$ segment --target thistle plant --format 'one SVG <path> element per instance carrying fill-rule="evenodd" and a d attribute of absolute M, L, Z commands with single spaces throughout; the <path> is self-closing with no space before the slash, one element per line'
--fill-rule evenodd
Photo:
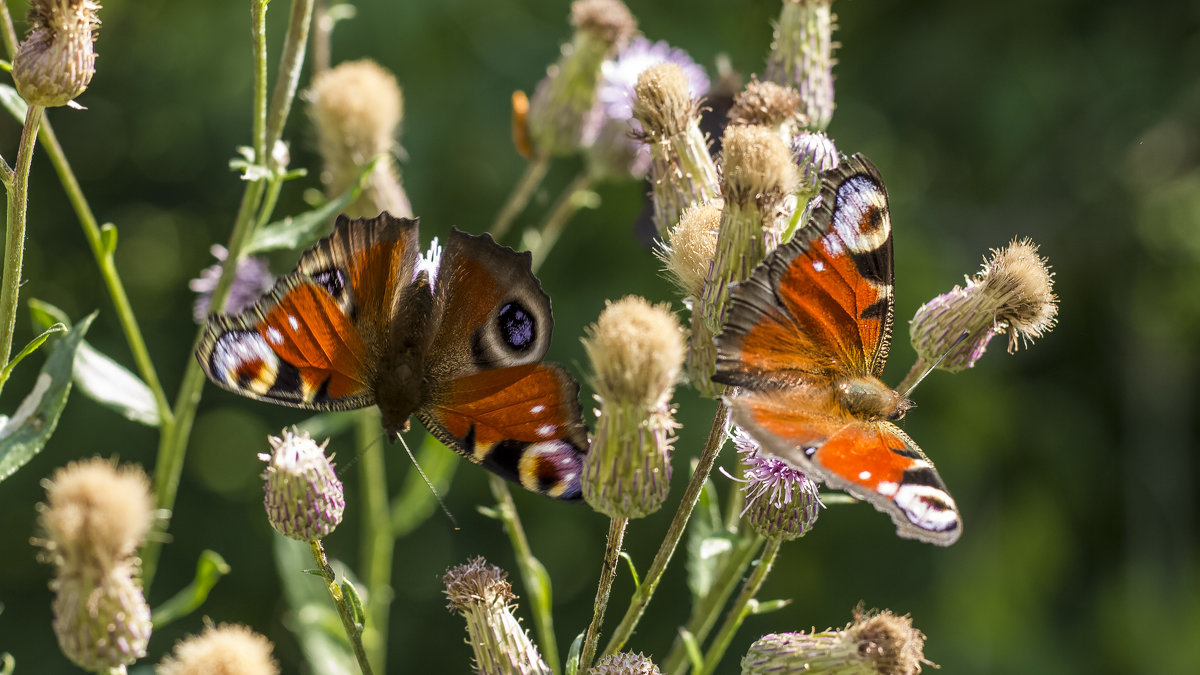
<path fill-rule="evenodd" d="M 837 166 L 839 152 L 825 132 L 833 113 L 833 17 L 830 0 L 784 0 L 765 68 L 735 98 L 717 157 L 699 123 L 710 95 L 708 74 L 681 49 L 637 33 L 637 20 L 620 0 L 576 0 L 562 49 L 531 97 L 514 96 L 515 131 L 530 160 L 490 229 L 500 239 L 530 204 L 545 213 L 520 236 L 535 271 L 547 260 L 572 216 L 605 198 L 598 184 L 648 179 L 658 255 L 688 315 L 685 333 L 670 306 L 630 296 L 607 306 L 583 337 L 598 409 L 580 481 L 587 506 L 610 519 L 590 625 L 569 627 L 576 640 L 566 659 L 560 657 L 550 574 L 534 552 L 549 545 L 526 531 L 507 483 L 491 478 L 495 507 L 484 509 L 507 533 L 532 632 L 525 629 L 507 573 L 479 558 L 447 572 L 442 582 L 452 610 L 464 619 L 476 671 L 491 673 L 712 673 L 721 668 L 746 618 L 787 604 L 758 598 L 786 545 L 801 548 L 824 506 L 814 482 L 733 426 L 713 375 L 716 336 L 725 324 L 731 288 L 808 221 L 825 172 Z M 15 90 L 27 105 L 16 162 L 0 166 L 9 201 L 0 307 L 0 389 L 17 363 L 45 343 L 55 348 L 28 399 L 0 424 L 0 451 L 29 440 L 26 462 L 49 440 L 73 379 L 112 409 L 153 427 L 159 438 L 153 478 L 103 459 L 69 465 L 49 479 L 39 517 L 41 557 L 53 566 L 53 629 L 63 654 L 83 668 L 115 674 L 146 655 L 151 631 L 202 607 L 218 574 L 201 572 L 167 604 L 188 609 L 152 615 L 147 601 L 164 543 L 185 533 L 169 530 L 205 377 L 191 357 L 171 375 L 179 390 L 168 398 L 116 268 L 117 226 L 100 225 L 43 114 L 46 107 L 78 107 L 95 71 L 96 3 L 86 0 L 34 0 L 25 42 L 8 39 Z M 404 100 L 398 78 L 371 59 L 335 64 L 330 32 L 349 6 L 293 0 L 282 39 L 267 39 L 266 1 L 251 0 L 252 59 L 251 142 L 231 164 L 245 185 L 226 244 L 211 247 L 218 264 L 197 273 L 193 318 L 201 324 L 212 311 L 241 312 L 274 287 L 267 252 L 300 248 L 320 237 L 333 215 L 414 214 L 397 165 Z M 267 441 L 263 508 L 275 536 L 281 578 L 288 587 L 289 624 L 313 669 L 332 673 L 387 672 L 389 618 L 430 588 L 430 579 L 394 579 L 396 541 L 431 518 L 438 498 L 413 476 L 397 494 L 391 489 L 374 409 L 355 413 L 353 450 L 339 449 L 343 464 L 356 470 L 344 486 L 325 451 L 337 417 L 325 412 Z M 22 272 L 29 170 L 39 135 L 82 226 L 138 375 L 82 342 L 92 319 L 74 322 L 52 307 L 32 305 L 47 329 L 13 357 L 12 346 Z M 922 307 L 909 325 L 918 360 L 903 388 L 933 366 L 955 373 L 972 367 L 994 335 L 1008 334 L 1010 352 L 1051 330 L 1058 308 L 1048 264 L 1028 239 L 992 254 L 979 274 Z M 766 635 L 742 659 L 743 672 L 915 673 L 924 665 L 924 636 L 904 617 L 885 612 L 861 617 L 841 631 Z M 681 625 L 681 639 L 656 666 L 652 644 L 628 648 L 685 535 L 705 537 L 694 517 L 700 506 L 712 540 L 728 546 L 707 571 L 713 579 L 689 610 L 667 606 L 660 615 Z M 271 642 L 248 627 L 208 622 L 201 635 L 183 640 L 156 668 L 165 675 L 211 672 L 277 674 Z M 675 390 L 682 373 L 701 396 L 717 400 L 703 447 L 678 447 Z M 301 138 L 316 146 L 320 170 L 291 167 L 290 112 L 303 85 L 307 116 Z M 430 437 L 414 453 L 435 490 L 444 492 L 458 462 Z M 665 508 L 663 532 L 648 567 L 624 550 L 626 531 L 659 527 L 649 516 Z M 552 160 L 573 163 L 577 174 L 554 200 L 532 199 Z M 357 570 L 330 558 L 323 543 L 348 537 L 342 517 L 360 524 Z M 730 437 L 739 453 L 732 481 L 709 480 Z M 311 82 L 302 82 L 313 17 L 325 18 L 312 51 L 321 57 Z M 293 213 L 287 187 L 306 180 L 312 209 Z M 635 583 L 628 599 L 613 594 L 625 555 Z M 285 557 L 286 537 L 305 543 L 316 565 Z M 120 374 L 97 386 L 89 357 Z M 461 669 L 465 652 L 440 654 L 447 672 Z M 471 383 L 490 387 L 490 369 L 481 368 Z M 621 611 L 615 626 L 604 625 L 610 603 Z M 4 8 L 0 20 L 10 37 L 12 24 Z"/>

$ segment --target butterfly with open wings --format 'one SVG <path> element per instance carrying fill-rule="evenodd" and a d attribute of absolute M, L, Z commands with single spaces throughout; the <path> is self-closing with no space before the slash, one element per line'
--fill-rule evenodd
<path fill-rule="evenodd" d="M 733 421 L 758 441 L 764 451 L 783 460 L 833 488 L 845 490 L 892 517 L 900 536 L 940 545 L 951 545 L 962 533 L 959 512 L 935 468 L 918 446 L 895 423 L 914 404 L 879 380 L 888 354 L 893 320 L 893 248 L 886 189 L 877 169 L 863 156 L 855 155 L 823 175 L 820 201 L 809 222 L 794 238 L 771 253 L 746 281 L 733 285 L 726 327 L 717 338 L 718 360 L 715 381 L 736 386 L 726 397 Z"/>
<path fill-rule="evenodd" d="M 565 500 L 580 499 L 581 465 L 589 443 L 578 400 L 578 384 L 562 367 L 541 361 L 549 346 L 553 324 L 549 299 L 531 272 L 530 253 L 517 253 L 487 237 L 453 231 L 438 263 L 420 256 L 417 221 L 392 217 L 385 212 L 372 219 L 337 218 L 333 233 L 305 252 L 293 272 L 279 279 L 269 293 L 239 316 L 211 314 L 196 355 L 209 379 L 223 388 L 254 399 L 312 410 L 342 410 L 378 405 L 386 434 L 396 438 L 414 414 L 433 435 L 468 459 L 534 492 Z"/>

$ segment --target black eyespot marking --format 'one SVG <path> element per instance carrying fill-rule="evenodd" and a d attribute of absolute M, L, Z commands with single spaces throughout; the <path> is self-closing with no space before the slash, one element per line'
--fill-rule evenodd
<path fill-rule="evenodd" d="M 319 271 L 312 275 L 314 280 L 329 292 L 332 297 L 339 298 L 345 290 L 345 279 L 341 270 L 334 268 L 330 268 Z"/>
<path fill-rule="evenodd" d="M 501 308 L 497 318 L 501 339 L 512 349 L 519 352 L 527 351 L 535 344 L 537 335 L 535 318 L 523 306 L 516 302 L 511 302 L 506 304 Z"/>

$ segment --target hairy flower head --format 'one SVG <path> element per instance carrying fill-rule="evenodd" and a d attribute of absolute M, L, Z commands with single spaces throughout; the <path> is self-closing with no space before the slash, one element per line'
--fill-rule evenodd
<path fill-rule="evenodd" d="M 277 663 L 273 657 L 273 645 L 266 637 L 243 625 L 225 623 L 217 626 L 209 626 L 199 635 L 190 636 L 176 643 L 172 652 L 155 669 L 156 675 L 277 675 L 280 671 Z"/>

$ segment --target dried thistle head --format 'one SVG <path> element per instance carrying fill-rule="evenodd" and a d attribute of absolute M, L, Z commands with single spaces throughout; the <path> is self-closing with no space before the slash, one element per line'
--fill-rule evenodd
<path fill-rule="evenodd" d="M 47 555 L 61 571 L 90 570 L 95 576 L 115 568 L 130 558 L 148 533 L 155 515 L 149 480 L 141 468 L 134 465 L 118 467 L 111 461 L 97 457 L 68 464 L 42 483 L 46 493 L 46 502 L 40 508 L 39 522 L 45 536 L 42 543 Z"/>
<path fill-rule="evenodd" d="M 468 634 L 468 643 L 472 646 L 476 673 L 510 673 L 516 675 L 551 675 L 551 670 L 542 659 L 537 647 L 519 623 L 514 614 L 516 598 L 503 570 L 486 562 L 481 556 L 450 569 L 443 576 L 444 591 L 449 601 L 448 609 L 464 618 Z"/>
<path fill-rule="evenodd" d="M 643 70 L 638 77 L 634 90 L 633 116 L 641 123 L 649 141 L 677 135 L 684 132 L 693 118 L 699 117 L 690 92 L 687 76 L 679 65 L 665 62 Z"/>
<path fill-rule="evenodd" d="M 855 612 L 855 621 L 842 629 L 808 633 L 785 633 L 765 635 L 753 644 L 741 662 L 743 675 L 811 675 L 853 673 L 865 675 L 915 675 L 922 671 L 922 666 L 930 663 L 923 656 L 924 634 L 913 626 L 910 617 L 896 615 L 889 611 L 865 614 L 860 610 Z"/>
<path fill-rule="evenodd" d="M 757 125 L 774 130 L 786 144 L 790 143 L 797 130 L 807 125 L 807 120 L 800 110 L 802 102 L 799 94 L 793 89 L 768 81 L 761 81 L 755 78 L 735 97 L 728 115 L 731 125 Z"/>
<path fill-rule="evenodd" d="M 581 31 L 587 32 L 616 49 L 622 48 L 637 31 L 637 22 L 625 4 L 619 0 L 577 0 L 571 4 L 571 24 Z"/>
<path fill-rule="evenodd" d="M 199 635 L 193 635 L 176 643 L 171 653 L 155 669 L 156 675 L 277 675 L 280 671 L 277 663 L 273 657 L 273 645 L 267 638 L 246 626 L 225 623 L 217 626 L 209 626 Z"/>
<path fill-rule="evenodd" d="M 660 408 L 669 397 L 677 380 L 684 355 L 684 345 L 678 322 L 666 304 L 654 305 L 637 296 L 629 296 L 608 305 L 595 323 L 587 329 L 584 345 L 594 372 L 594 385 L 601 399 L 628 402 L 649 409 Z"/>
<path fill-rule="evenodd" d="M 767 213 L 771 209 L 763 207 L 769 202 L 777 201 L 794 192 L 798 183 L 797 168 L 792 160 L 791 151 L 779 136 L 763 126 L 727 126 L 722 143 L 722 192 L 727 204 L 734 202 L 740 204 L 758 202 L 760 212 Z"/>
<path fill-rule="evenodd" d="M 933 363 L 945 356 L 937 368 L 957 372 L 972 367 L 985 351 L 987 345 L 995 335 L 1005 333 L 1009 336 L 1008 351 L 1013 353 L 1021 343 L 1028 343 L 1050 331 L 1056 322 L 1057 298 L 1053 292 L 1053 274 L 1046 259 L 1038 255 L 1036 246 L 1030 239 L 1014 240 L 1003 250 L 993 249 L 991 259 L 986 259 L 980 274 L 967 279 L 964 287 L 955 286 L 951 291 L 935 298 L 919 308 L 910 323 L 910 335 L 914 347 L 922 361 Z"/>
<path fill-rule="evenodd" d="M 268 437 L 272 452 L 259 454 L 259 458 L 266 462 L 264 503 L 270 523 L 277 531 L 291 538 L 304 541 L 320 539 L 334 530 L 341 521 L 345 505 L 343 487 L 335 472 L 331 459 L 325 456 L 327 442 L 319 444 L 305 432 L 299 434 L 285 429 L 279 437 Z"/>
<path fill-rule="evenodd" d="M 402 217 L 411 217 L 411 206 L 400 182 L 394 155 L 399 148 L 397 140 L 403 118 L 403 93 L 394 75 L 370 59 L 342 63 L 316 75 L 306 95 L 309 105 L 309 113 L 316 131 L 319 152 L 324 164 L 322 178 L 329 196 L 340 195 L 355 184 L 367 163 L 378 158 L 376 166 L 362 194 L 346 211 L 353 216 L 371 216 L 385 210 Z"/>
<path fill-rule="evenodd" d="M 721 219 L 721 204 L 711 202 L 693 206 L 683 212 L 678 224 L 671 229 L 667 243 L 658 249 L 658 253 L 668 275 L 685 298 L 698 299 L 702 293 L 704 281 L 715 255 Z"/>
<path fill-rule="evenodd" d="M 92 0 L 32 0 L 28 14 L 29 32 L 19 46 L 13 61 L 13 78 L 18 92 L 29 104 L 50 107 L 66 105 L 86 90 L 95 71 L 94 33 L 100 23 L 97 15 L 100 5 Z"/>

